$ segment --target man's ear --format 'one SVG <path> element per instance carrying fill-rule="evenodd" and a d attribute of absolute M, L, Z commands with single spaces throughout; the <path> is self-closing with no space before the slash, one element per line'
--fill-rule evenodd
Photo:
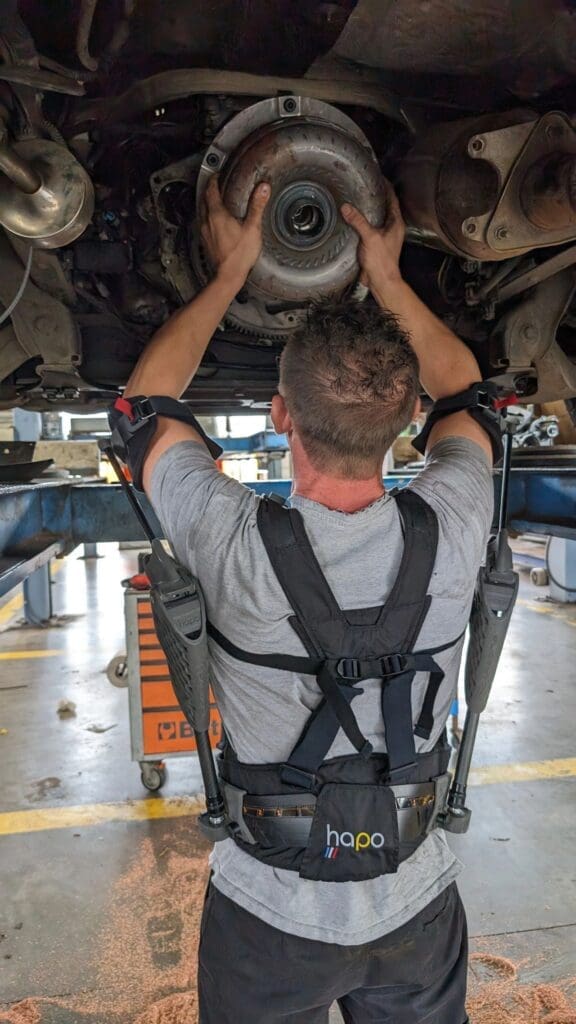
<path fill-rule="evenodd" d="M 283 397 L 279 394 L 275 394 L 272 399 L 270 415 L 276 434 L 288 434 L 292 429 L 292 422 Z"/>

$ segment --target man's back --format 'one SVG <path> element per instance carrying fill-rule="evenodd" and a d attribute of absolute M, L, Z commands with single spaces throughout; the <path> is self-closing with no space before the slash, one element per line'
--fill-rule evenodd
<path fill-rule="evenodd" d="M 198 575 L 205 593 L 210 621 L 236 645 L 258 653 L 304 654 L 303 646 L 288 621 L 292 611 L 272 569 L 256 525 L 257 497 L 238 483 L 219 474 L 202 444 L 185 442 L 170 449 L 160 461 L 153 477 L 152 500 L 180 559 Z M 453 880 L 459 868 L 439 832 L 432 834 L 397 873 L 360 883 L 311 883 L 294 872 L 271 868 L 244 853 L 230 839 L 217 845 L 213 856 L 214 886 L 241 906 L 276 928 L 308 938 L 344 944 L 365 943 L 396 928 L 414 916 Z M 439 524 L 438 552 L 429 591 L 433 600 L 415 649 L 441 646 L 463 633 L 469 612 L 477 569 L 483 554 L 492 511 L 492 485 L 488 461 L 477 444 L 456 438 L 437 443 L 414 487 L 436 512 Z M 400 519 L 393 497 L 387 495 L 353 515 L 339 512 L 297 495 L 291 501 L 300 512 L 315 554 L 341 608 L 345 610 L 382 606 L 396 578 L 403 548 Z M 291 752 L 320 696 L 315 678 L 241 663 L 212 643 L 211 648 L 213 685 L 229 738 L 240 761 L 257 764 L 282 762 Z M 446 675 L 436 698 L 434 730 L 428 740 L 417 739 L 417 752 L 431 750 L 443 730 L 455 690 L 462 647 L 461 643 L 436 657 Z M 377 751 L 385 750 L 379 681 L 365 681 L 353 707 L 361 730 Z M 420 673 L 412 685 L 414 720 L 419 716 L 428 675 Z M 330 757 L 354 753 L 341 731 L 330 752 Z"/>

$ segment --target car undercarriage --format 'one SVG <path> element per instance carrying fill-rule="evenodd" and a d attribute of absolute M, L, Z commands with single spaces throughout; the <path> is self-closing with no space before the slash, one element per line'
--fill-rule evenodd
<path fill-rule="evenodd" d="M 216 173 L 229 211 L 242 216 L 255 183 L 269 179 L 273 193 L 265 215 L 263 254 L 217 332 L 186 397 L 199 414 L 266 409 L 275 388 L 278 356 L 286 337 L 303 322 L 309 304 L 345 295 L 367 299 L 357 279 L 356 237 L 339 215 L 339 204 L 351 200 L 376 225 L 386 220 L 382 174 L 396 187 L 407 227 L 402 273 L 424 300 L 477 354 L 483 373 L 533 405 L 576 396 L 576 59 L 576 7 L 571 0 L 402 0 L 339 0 L 215 0 L 211 3 L 147 0 L 3 0 L 0 20 L 0 408 L 93 410 L 105 406 L 121 391 L 138 357 L 157 328 L 204 285 L 211 272 L 200 242 L 199 219 L 206 182 Z"/>

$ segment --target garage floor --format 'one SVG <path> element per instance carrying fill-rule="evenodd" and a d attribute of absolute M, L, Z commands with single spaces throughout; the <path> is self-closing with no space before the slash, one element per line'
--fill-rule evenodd
<path fill-rule="evenodd" d="M 172 760 L 163 797 L 145 794 L 136 765 L 130 763 L 126 689 L 111 686 L 105 671 L 109 660 L 124 648 L 121 579 L 135 568 L 135 554 L 103 545 L 104 558 L 82 562 L 75 552 L 53 577 L 57 624 L 47 629 L 9 628 L 15 599 L 0 612 L 0 751 L 2 770 L 0 810 L 0 1021 L 24 1024 L 195 1024 L 194 978 L 198 921 L 205 881 L 207 849 L 181 799 L 197 792 L 198 777 L 191 759 Z M 576 608 L 553 605 L 525 579 L 493 698 L 481 729 L 470 801 L 474 814 L 471 834 L 452 840 L 466 867 L 461 880 L 473 940 L 471 1020 L 475 1024 L 565 1024 L 576 1019 L 576 987 L 568 985 L 576 970 L 576 761 L 574 745 Z M 73 700 L 76 712 L 65 718 L 57 714 L 59 700 Z"/>

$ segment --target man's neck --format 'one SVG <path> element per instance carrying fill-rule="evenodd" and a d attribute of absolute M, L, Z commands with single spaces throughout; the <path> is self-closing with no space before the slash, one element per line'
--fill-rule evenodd
<path fill-rule="evenodd" d="M 313 467 L 307 458 L 301 459 L 293 452 L 294 471 L 293 494 L 316 501 L 329 509 L 350 513 L 356 512 L 370 505 L 384 495 L 385 491 L 380 472 L 366 479 L 348 479 L 325 474 Z"/>

